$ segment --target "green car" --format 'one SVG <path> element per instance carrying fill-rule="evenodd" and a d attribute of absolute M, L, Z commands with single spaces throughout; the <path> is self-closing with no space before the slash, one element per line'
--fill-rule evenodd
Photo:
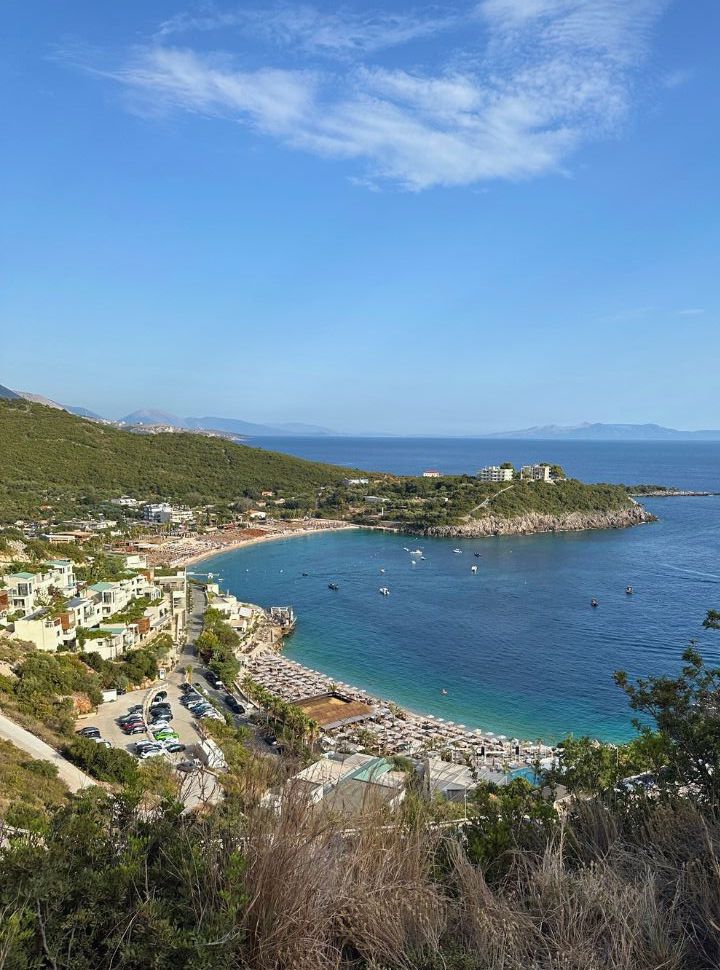
<path fill-rule="evenodd" d="M 162 729 L 162 730 L 155 732 L 153 736 L 158 740 L 174 740 L 179 739 L 179 735 L 174 730 L 167 728 Z"/>

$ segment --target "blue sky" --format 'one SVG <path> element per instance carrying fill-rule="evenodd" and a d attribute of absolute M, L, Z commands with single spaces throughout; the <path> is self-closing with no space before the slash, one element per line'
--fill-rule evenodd
<path fill-rule="evenodd" d="M 141 406 L 266 421 L 306 421 L 357 432 L 477 433 L 551 422 L 653 421 L 686 428 L 720 427 L 717 179 L 720 4 L 713 0 L 486 0 L 413 6 L 408 3 L 212 3 L 7 0 L 0 39 L 3 118 L 0 324 L 4 335 L 0 383 L 118 416 Z"/>

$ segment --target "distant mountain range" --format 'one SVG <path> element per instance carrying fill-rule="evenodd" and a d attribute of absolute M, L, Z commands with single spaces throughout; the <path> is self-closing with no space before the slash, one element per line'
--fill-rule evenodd
<path fill-rule="evenodd" d="M 687 431 L 669 428 L 654 424 L 618 424 L 584 423 L 573 426 L 543 425 L 520 430 L 510 431 L 486 435 L 490 438 L 515 439 L 579 440 L 613 441 L 708 440 L 720 440 L 720 430 L 709 430 Z"/>
<path fill-rule="evenodd" d="M 131 425 L 165 425 L 181 429 L 219 431 L 245 437 L 310 435 L 337 435 L 335 431 L 322 427 L 297 423 L 288 423 L 277 425 L 268 425 L 253 423 L 238 419 L 213 416 L 183 418 L 160 410 L 142 409 L 133 412 L 121 419 L 121 423 Z"/>
<path fill-rule="evenodd" d="M 53 408 L 64 410 L 83 418 L 123 426 L 132 426 L 137 428 L 170 427 L 175 429 L 202 432 L 218 432 L 229 438 L 240 438 L 310 436 L 340 436 L 344 434 L 325 427 L 295 422 L 268 425 L 217 416 L 195 417 L 182 417 L 157 409 L 137 409 L 117 422 L 108 420 L 84 407 L 63 405 L 41 395 L 28 392 L 16 392 L 0 384 L 0 398 L 21 398 Z M 690 431 L 674 429 L 651 423 L 635 424 L 582 423 L 577 425 L 565 426 L 551 424 L 478 436 L 491 439 L 585 440 L 594 441 L 676 441 L 720 440 L 720 430 L 704 430 Z"/>
<path fill-rule="evenodd" d="M 180 430 L 224 432 L 226 436 L 242 438 L 251 437 L 311 436 L 336 435 L 340 433 L 324 427 L 296 422 L 282 423 L 278 425 L 268 425 L 250 422 L 238 419 L 212 416 L 202 417 L 180 417 L 171 413 L 156 409 L 139 409 L 125 416 L 117 422 L 111 421 L 84 407 L 61 404 L 42 395 L 24 391 L 16 392 L 0 384 L 0 399 L 23 399 L 52 408 L 63 410 L 86 419 L 136 427 L 166 426 Z"/>

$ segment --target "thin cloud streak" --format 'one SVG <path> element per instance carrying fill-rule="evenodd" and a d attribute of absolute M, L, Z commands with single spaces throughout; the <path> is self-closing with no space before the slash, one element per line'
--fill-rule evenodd
<path fill-rule="evenodd" d="M 280 47 L 291 47 L 309 52 L 342 57 L 379 51 L 438 34 L 461 23 L 463 18 L 459 13 L 444 14 L 435 9 L 399 14 L 359 14 L 348 11 L 327 14 L 309 5 L 282 5 L 269 9 L 238 9 L 223 11 L 213 7 L 200 14 L 180 13 L 162 24 L 156 34 L 160 39 L 196 32 L 232 31 L 268 41 Z"/>
<path fill-rule="evenodd" d="M 441 19 L 429 13 L 394 18 L 323 15 L 312 7 L 276 8 L 266 13 L 261 29 L 258 13 L 210 12 L 204 18 L 175 18 L 161 27 L 162 37 L 193 30 L 227 29 L 240 25 L 282 48 L 352 53 L 352 58 L 306 69 L 268 66 L 252 71 L 243 70 L 237 58 L 155 43 L 139 50 L 110 76 L 136 95 L 156 104 L 235 119 L 292 147 L 330 158 L 358 160 L 365 168 L 354 180 L 378 184 L 387 181 L 414 191 L 437 186 L 465 186 L 496 179 L 522 179 L 562 170 L 568 156 L 585 142 L 618 133 L 631 112 L 634 75 L 648 48 L 652 26 L 666 7 L 666 0 L 486 0 L 471 8 L 457 9 Z M 382 67 L 372 62 L 372 51 L 447 31 L 451 25 L 463 24 L 464 44 L 443 51 L 445 67 L 407 69 Z"/>

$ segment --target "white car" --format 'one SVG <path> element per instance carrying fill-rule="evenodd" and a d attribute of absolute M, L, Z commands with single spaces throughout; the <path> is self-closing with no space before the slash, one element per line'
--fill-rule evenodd
<path fill-rule="evenodd" d="M 151 747 L 144 749 L 139 753 L 138 757 L 143 760 L 153 757 L 158 756 L 162 756 L 166 754 L 165 748 L 158 748 Z"/>
<path fill-rule="evenodd" d="M 107 740 L 100 737 L 93 737 L 88 739 L 91 740 L 95 743 L 104 747 L 108 748 L 112 747 L 111 743 Z"/>

